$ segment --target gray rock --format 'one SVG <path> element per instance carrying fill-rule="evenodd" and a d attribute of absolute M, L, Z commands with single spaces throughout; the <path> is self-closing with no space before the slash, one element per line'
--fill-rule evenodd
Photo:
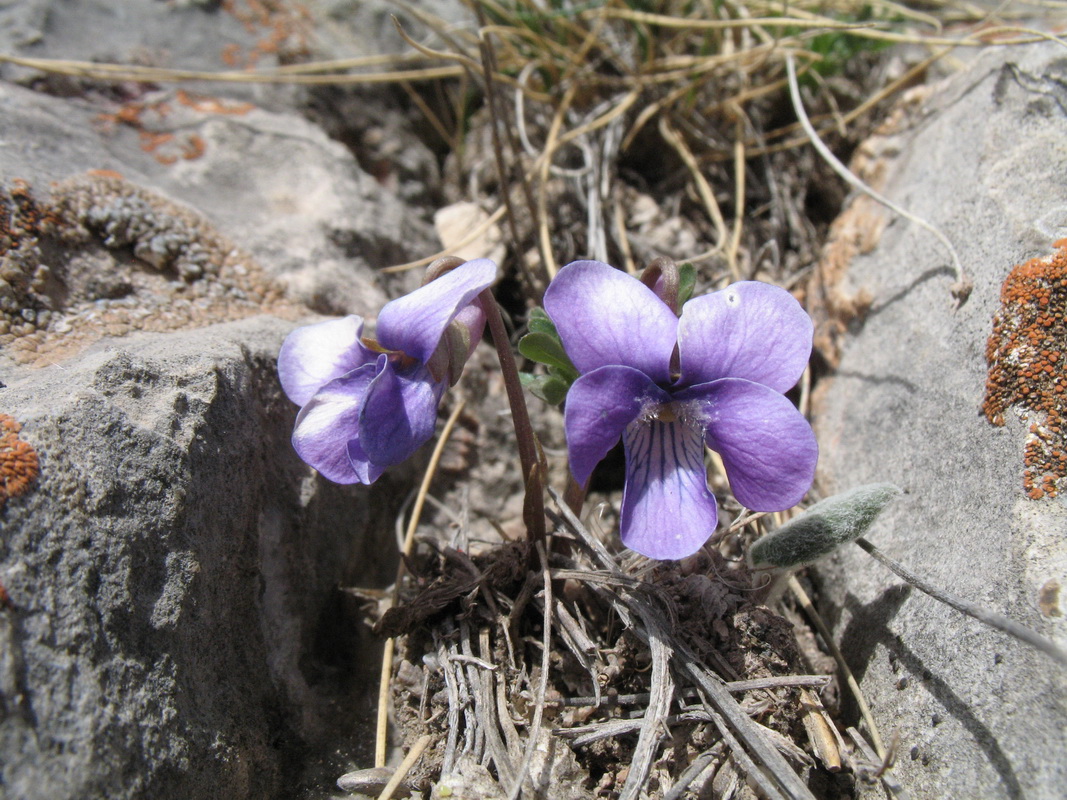
<path fill-rule="evenodd" d="M 162 163 L 170 151 L 144 152 L 139 130 L 123 125 L 101 126 L 99 115 L 116 112 L 116 105 L 89 98 L 54 98 L 0 82 L 0 134 L 7 144 L 0 152 L 0 180 L 25 179 L 44 194 L 47 184 L 92 170 L 107 170 L 196 208 L 245 251 L 253 255 L 266 272 L 288 286 L 291 296 L 324 313 L 349 313 L 381 305 L 385 296 L 374 287 L 373 270 L 430 253 L 436 246 L 430 225 L 360 169 L 349 152 L 294 112 L 277 113 L 251 108 L 241 113 L 214 113 L 180 105 L 173 90 L 141 99 L 148 104 L 167 103 L 172 109 L 162 121 L 146 115 L 147 127 L 156 132 L 176 131 L 203 146 L 202 156 Z"/>
<path fill-rule="evenodd" d="M 276 66 L 279 61 L 308 54 L 313 42 L 312 24 L 284 4 L 258 4 L 260 13 L 246 0 L 235 0 L 227 11 L 217 2 L 156 2 L 152 0 L 126 0 L 120 4 L 99 0 L 80 0 L 75 4 L 53 0 L 9 0 L 0 11 L 0 39 L 4 52 L 16 52 L 22 56 L 147 65 L 198 70 L 218 70 L 260 66 Z M 283 100 L 288 90 L 279 91 L 268 85 L 247 85 L 242 88 L 228 89 L 262 101 Z M 25 68 L 6 65 L 4 79 L 29 79 L 35 73 Z M 45 80 L 54 90 L 77 87 L 77 80 L 54 76 Z"/>
<path fill-rule="evenodd" d="M 0 411 L 23 423 L 21 435 L 40 455 L 41 473 L 34 490 L 0 509 L 0 578 L 14 606 L 0 609 L 0 796 L 14 798 L 259 797 L 327 796 L 342 772 L 368 764 L 379 647 L 361 625 L 359 608 L 337 587 L 386 585 L 394 574 L 393 518 L 418 465 L 394 469 L 372 487 L 338 487 L 320 480 L 294 454 L 288 441 L 297 409 L 279 392 L 274 358 L 293 321 L 251 314 L 268 310 L 294 318 L 313 311 L 373 315 L 397 287 L 383 288 L 377 269 L 431 253 L 436 244 L 425 215 L 360 168 L 351 151 L 302 115 L 303 92 L 221 86 L 163 87 L 55 79 L 5 65 L 0 84 L 0 181 L 7 192 L 22 178 L 40 201 L 91 170 L 107 172 L 89 193 L 107 200 L 119 173 L 129 183 L 114 203 L 92 203 L 80 219 L 95 229 L 76 242 L 52 236 L 0 265 L 19 284 L 0 282 L 0 302 L 34 301 L 15 312 L 34 332 L 20 334 L 0 318 Z M 4 52 L 218 69 L 227 44 L 250 58 L 263 29 L 245 26 L 215 3 L 132 0 L 128 3 L 7 2 L 0 11 Z M 170 333 L 128 334 L 131 327 Z"/>
<path fill-rule="evenodd" d="M 384 296 L 370 288 L 372 271 L 430 254 L 439 247 L 430 222 L 431 210 L 415 209 L 401 198 L 424 203 L 439 180 L 434 154 L 410 131 L 412 119 L 396 107 L 390 87 L 310 94 L 304 87 L 288 85 L 192 82 L 156 85 L 71 78 L 4 64 L 0 76 L 46 91 L 29 92 L 1 83 L 0 179 L 23 178 L 35 184 L 67 178 L 86 170 L 110 170 L 196 208 L 289 287 L 291 295 L 323 313 L 347 313 L 381 305 Z M 118 5 L 100 0 L 75 3 L 21 0 L 0 10 L 0 49 L 28 56 L 218 71 L 250 65 L 268 67 L 291 60 L 340 57 L 369 52 L 368 28 L 331 3 L 312 3 L 301 10 L 294 4 L 164 2 L 132 0 Z M 360 13 L 387 17 L 384 4 L 368 4 Z M 455 20 L 461 8 L 426 7 Z M 349 145 L 364 162 L 362 170 Z"/>
<path fill-rule="evenodd" d="M 277 348 L 292 324 L 268 316 L 188 332 L 138 336 L 100 344 L 75 360 L 47 369 L 0 368 L 0 406 L 24 425 L 21 435 L 40 454 L 41 472 L 37 487 L 0 510 L 0 575 L 15 608 L 0 613 L 0 794 L 13 798 L 255 797 L 292 796 L 310 763 L 329 762 L 319 784 L 328 788 L 342 770 L 335 752 L 366 761 L 371 708 L 367 688 L 376 682 L 378 647 L 360 632 L 358 609 L 345 603 L 338 586 L 387 584 L 395 567 L 392 516 L 409 474 L 394 471 L 373 487 L 337 487 L 314 476 L 293 453 L 288 441 L 295 409 L 280 391 L 275 370 Z"/>
<path fill-rule="evenodd" d="M 402 4 L 395 3 L 388 0 L 312 0 L 319 39 L 325 42 L 344 42 L 349 48 L 349 53 L 356 52 L 363 54 L 410 54 L 413 50 L 397 31 L 396 22 L 414 40 L 435 48 L 442 46 L 436 28 L 473 31 L 476 27 L 476 19 L 468 4 L 460 0 L 416 0 Z"/>
<path fill-rule="evenodd" d="M 1030 500 L 1023 489 L 1023 452 L 1028 425 L 1013 411 L 1003 427 L 993 427 L 981 412 L 987 376 L 985 350 L 1000 303 L 1000 285 L 1014 265 L 1053 252 L 1053 242 L 1067 234 L 1067 202 L 1062 177 L 1067 169 L 1067 105 L 1063 91 L 1064 52 L 1054 45 L 987 51 L 929 95 L 905 129 L 888 138 L 884 193 L 913 213 L 940 227 L 954 243 L 976 288 L 959 310 L 949 292 L 954 279 L 946 252 L 929 234 L 902 219 L 890 222 L 873 252 L 856 256 L 834 291 L 847 298 L 869 292 L 870 311 L 847 324 L 838 371 L 822 387 L 815 412 L 821 449 L 821 479 L 827 493 L 874 481 L 890 481 L 904 488 L 907 495 L 889 506 L 867 538 L 909 567 L 956 594 L 1010 616 L 1065 646 L 1067 639 L 1064 605 L 1051 588 L 1067 584 L 1067 508 L 1062 498 Z M 1067 780 L 1067 673 L 1050 659 L 913 591 L 854 546 L 818 568 L 826 612 L 887 740 L 899 735 L 895 773 L 913 797 L 1060 798 Z"/>

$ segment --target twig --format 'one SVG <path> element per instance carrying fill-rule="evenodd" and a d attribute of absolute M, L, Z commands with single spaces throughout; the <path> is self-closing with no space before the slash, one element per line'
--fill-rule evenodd
<path fill-rule="evenodd" d="M 388 744 L 388 717 L 389 701 L 391 694 L 391 685 L 392 667 L 395 648 L 395 639 L 391 637 L 386 640 L 383 651 L 382 665 L 377 702 L 377 718 L 375 743 L 375 767 L 385 767 Z"/>
<path fill-rule="evenodd" d="M 495 723 L 495 704 L 491 700 L 485 679 L 488 675 L 482 670 L 477 668 L 470 660 L 475 658 L 471 647 L 470 626 L 468 618 L 460 617 L 460 654 L 451 654 L 450 658 L 464 674 L 469 690 L 469 711 L 473 727 L 467 730 L 473 731 L 473 742 L 470 752 L 476 760 L 481 761 L 487 750 L 489 756 L 503 751 L 503 745 L 499 738 L 499 732 Z M 466 665 L 465 669 L 458 665 Z M 468 734 L 468 742 L 472 739 Z"/>
<path fill-rule="evenodd" d="M 782 754 L 801 766 L 811 766 L 815 763 L 812 757 L 791 739 L 764 724 L 757 722 L 760 727 L 761 731 Z"/>
<path fill-rule="evenodd" d="M 461 663 L 470 665 L 486 671 L 493 672 L 497 670 L 497 666 L 481 658 L 472 655 L 462 654 L 451 656 L 451 660 Z"/>
<path fill-rule="evenodd" d="M 484 220 L 453 245 L 452 249 L 442 250 L 430 256 L 404 263 L 383 268 L 379 271 L 388 274 L 401 272 L 425 266 L 439 259 L 450 255 L 478 239 L 491 227 L 502 219 L 506 212 L 505 206 L 500 205 Z"/>
<path fill-rule="evenodd" d="M 545 147 L 539 163 L 539 178 L 537 200 L 538 246 L 544 267 L 550 281 L 554 278 L 558 271 L 555 259 L 552 253 L 551 239 L 548 224 L 547 200 L 548 180 L 551 164 L 557 148 L 559 132 L 566 114 L 580 86 L 578 82 L 572 82 L 565 93 L 552 119 L 546 139 Z"/>
<path fill-rule="evenodd" d="M 378 797 L 378 800 L 391 800 L 393 794 L 421 756 L 430 743 L 432 738 L 428 733 L 419 738 L 403 760 Z"/>
<path fill-rule="evenodd" d="M 862 716 L 868 727 L 871 738 L 880 757 L 884 757 L 885 751 L 876 723 L 860 687 L 828 628 L 814 607 L 809 597 L 794 575 L 788 577 L 788 586 L 819 632 L 845 678 L 846 682 L 856 701 Z"/>
<path fill-rule="evenodd" d="M 662 732 L 662 728 L 671 704 L 674 687 L 669 668 L 674 651 L 668 641 L 669 634 L 648 616 L 644 620 L 652 664 L 650 679 L 650 698 L 636 746 L 631 757 L 629 773 L 618 800 L 637 800 L 645 786 Z"/>
<path fill-rule="evenodd" d="M 507 701 L 505 680 L 495 672 L 490 678 L 493 685 L 496 705 L 496 716 L 504 736 L 507 755 L 519 751 L 521 746 L 518 733 L 509 711 Z M 479 635 L 479 650 L 483 659 L 489 659 L 491 651 L 490 647 L 489 632 L 488 628 L 483 628 Z M 502 775 L 506 774 L 509 778 L 515 774 L 515 768 L 507 758 L 507 769 L 500 771 Z M 500 628 L 506 632 L 506 625 L 501 623 Z"/>
<path fill-rule="evenodd" d="M 832 773 L 840 771 L 842 767 L 840 752 L 834 730 L 825 717 L 823 709 L 817 695 L 802 687 L 800 694 L 800 701 L 803 715 L 802 723 L 813 749 L 825 768 Z"/>
<path fill-rule="evenodd" d="M 723 742 L 719 741 L 710 749 L 702 753 L 684 770 L 670 790 L 663 796 L 663 800 L 680 800 L 688 787 L 718 758 L 723 748 Z"/>
<path fill-rule="evenodd" d="M 732 233 L 727 251 L 727 262 L 735 282 L 742 278 L 737 261 L 738 252 L 740 247 L 745 211 L 746 162 L 744 140 L 744 118 L 742 109 L 737 105 L 734 112 L 736 116 L 734 146 L 735 189 L 734 194 L 735 210 Z"/>
<path fill-rule="evenodd" d="M 410 46 L 423 55 L 429 58 L 455 62 L 459 65 L 473 74 L 477 74 L 479 65 L 474 59 L 463 53 L 455 51 L 437 51 L 417 42 L 408 35 L 397 18 L 393 17 L 393 24 L 399 36 Z"/>
<path fill-rule="evenodd" d="M 683 28 L 689 30 L 713 30 L 731 28 L 746 28 L 754 26 L 819 30 L 829 29 L 842 31 L 858 37 L 887 42 L 920 43 L 961 47 L 981 47 L 990 45 L 994 36 L 1001 33 L 1023 33 L 1027 36 L 1016 40 L 996 42 L 1001 45 L 1033 43 L 1038 41 L 1059 38 L 1038 30 L 1015 26 L 1002 26 L 981 30 L 982 36 L 954 39 L 947 37 L 919 36 L 880 29 L 868 23 L 849 23 L 823 16 L 799 12 L 792 8 L 797 17 L 772 17 L 717 20 L 700 20 L 689 17 L 674 17 L 624 9 L 607 9 L 604 13 L 614 17 L 667 28 Z"/>
<path fill-rule="evenodd" d="M 765 738 L 756 724 L 747 716 L 727 690 L 720 679 L 701 666 L 700 660 L 675 636 L 661 633 L 664 629 L 651 605 L 637 591 L 622 591 L 612 603 L 623 621 L 634 626 L 636 631 L 647 641 L 652 627 L 654 636 L 661 637 L 674 649 L 673 665 L 676 670 L 685 675 L 703 691 L 709 700 L 708 712 L 712 714 L 721 733 L 731 744 L 735 757 L 747 767 L 749 776 L 760 785 L 766 795 L 771 798 L 789 797 L 793 800 L 814 800 L 813 795 L 780 754 Z M 563 502 L 557 491 L 548 488 L 569 528 L 592 553 L 605 570 L 622 574 L 617 564 L 601 543 L 591 535 Z M 751 751 L 756 760 L 749 756 L 746 749 Z"/>
<path fill-rule="evenodd" d="M 662 137 L 677 153 L 691 174 L 704 207 L 716 229 L 716 250 L 721 251 L 726 245 L 728 237 L 724 218 L 711 186 L 700 170 L 698 162 L 680 135 L 670 124 L 666 116 L 660 118 L 659 130 Z M 734 262 L 730 271 L 735 280 L 740 279 Z"/>
<path fill-rule="evenodd" d="M 750 774 L 757 780 L 766 773 L 774 778 L 779 787 L 772 786 L 775 796 L 780 794 L 795 799 L 815 800 L 805 784 L 793 771 L 774 747 L 769 744 L 758 728 L 740 708 L 723 686 L 721 680 L 708 671 L 697 666 L 698 662 L 694 655 L 679 648 L 678 653 L 682 671 L 699 684 L 708 697 L 709 703 L 708 708 L 722 718 L 719 728 L 725 737 L 732 728 L 764 769 L 756 768 Z M 751 762 L 744 748 L 737 747 L 735 742 L 734 751 L 736 755 L 743 754 L 743 760 Z"/>
<path fill-rule="evenodd" d="M 446 617 L 443 622 L 444 629 L 448 642 L 444 664 L 445 670 L 453 671 L 458 693 L 458 702 L 464 718 L 462 746 L 459 757 L 470 753 L 476 761 L 481 759 L 484 738 L 475 706 L 476 695 L 467 678 L 467 670 L 460 665 L 456 657 L 460 654 L 460 642 L 469 647 L 467 621 L 460 616 L 460 628 L 458 635 L 453 619 Z"/>
<path fill-rule="evenodd" d="M 771 800 L 786 797 L 771 780 L 771 776 L 762 772 L 734 734 L 732 727 L 723 716 L 717 712 L 710 701 L 705 697 L 705 707 L 723 738 L 730 747 L 731 757 L 764 793 Z M 777 750 L 764 741 L 760 732 L 760 742 L 784 767 L 784 771 L 793 774 L 791 769 Z M 800 785 L 802 793 L 788 795 L 792 797 L 814 798 L 802 783 Z M 715 679 L 711 678 L 708 685 L 713 685 Z"/>
<path fill-rule="evenodd" d="M 453 767 L 459 732 L 459 712 L 460 706 L 459 693 L 454 674 L 449 664 L 449 655 L 448 650 L 436 627 L 433 631 L 436 652 L 441 671 L 444 677 L 448 699 L 447 724 L 448 728 L 445 748 L 442 758 L 441 774 L 448 774 Z"/>
<path fill-rule="evenodd" d="M 411 101 L 415 104 L 443 141 L 448 145 L 450 150 L 457 150 L 455 138 L 449 132 L 440 118 L 422 97 L 412 86 L 410 82 L 404 81 L 399 84 Z"/>
<path fill-rule="evenodd" d="M 553 594 L 547 555 L 543 541 L 536 541 L 536 547 L 542 566 L 544 599 L 542 660 L 540 677 L 534 701 L 533 715 L 528 731 L 528 737 L 522 763 L 508 796 L 510 800 L 516 800 L 520 795 L 542 732 L 541 728 L 546 699 L 551 661 L 551 641 Z"/>
<path fill-rule="evenodd" d="M 410 556 L 413 548 L 414 537 L 430 485 L 435 474 L 445 445 L 465 405 L 465 401 L 461 400 L 453 410 L 441 431 L 427 467 L 415 501 L 402 549 L 403 556 Z M 395 639 L 389 637 L 384 647 L 378 697 L 376 730 L 375 767 L 385 766 L 387 746 L 388 714 L 393 657 L 395 650 Z M 399 595 L 400 584 L 406 570 L 405 559 L 401 557 L 393 590 L 394 605 Z"/>
<path fill-rule="evenodd" d="M 910 796 L 906 790 L 891 774 L 888 757 L 879 757 L 871 750 L 870 746 L 859 732 L 854 727 L 848 727 L 847 732 L 859 751 L 870 764 L 872 769 L 876 771 L 878 777 L 889 792 L 899 800 L 909 800 Z"/>
<path fill-rule="evenodd" d="M 510 186 L 505 162 L 500 130 L 503 120 L 498 108 L 498 99 L 493 78 L 497 70 L 495 52 L 486 25 L 483 8 L 479 4 L 476 9 L 481 31 L 479 42 L 487 104 L 489 109 L 491 134 L 500 190 L 506 210 L 514 251 L 513 255 L 521 271 L 528 271 L 519 234 L 515 210 L 512 205 Z M 548 273 L 542 263 L 542 276 L 527 275 L 527 279 L 531 287 L 536 286 L 539 279 L 543 286 L 547 286 Z M 529 208 L 533 211 L 533 204 L 525 180 L 523 182 Z"/>
<path fill-rule="evenodd" d="M 616 239 L 622 256 L 626 272 L 631 275 L 637 275 L 637 269 L 630 244 L 628 231 L 626 227 L 625 212 L 623 205 L 622 194 L 614 196 L 612 213 Z"/>
<path fill-rule="evenodd" d="M 432 480 L 435 475 L 445 446 L 465 406 L 465 400 L 460 400 L 449 416 L 444 425 L 436 443 L 422 480 L 414 505 L 405 538 L 403 552 L 405 556 L 410 556 L 413 548 L 414 537 Z M 398 578 L 402 576 L 405 569 L 402 560 Z"/>
<path fill-rule="evenodd" d="M 813 687 L 819 689 L 825 688 L 832 678 L 827 675 L 805 675 L 791 676 L 774 676 L 757 679 L 725 682 L 724 687 L 730 692 L 736 694 L 752 691 L 779 688 L 796 688 Z M 649 692 L 641 693 L 613 695 L 598 702 L 596 697 L 573 697 L 555 701 L 549 701 L 549 705 L 556 705 L 566 707 L 594 707 L 598 705 L 617 706 L 644 704 L 649 702 Z M 696 688 L 676 691 L 675 696 L 680 699 L 691 699 L 696 696 Z"/>
<path fill-rule="evenodd" d="M 555 608 L 564 642 L 579 663 L 589 674 L 595 694 L 595 705 L 599 707 L 601 700 L 600 684 L 597 678 L 597 670 L 591 659 L 597 649 L 596 644 L 589 637 L 579 623 L 562 602 L 557 602 Z"/>
<path fill-rule="evenodd" d="M 965 273 L 956 250 L 950 240 L 935 226 L 909 212 L 883 195 L 868 186 L 845 166 L 829 149 L 822 141 L 806 114 L 800 95 L 794 59 L 792 53 L 786 53 L 786 63 L 790 94 L 795 112 L 813 147 L 828 165 L 845 181 L 900 216 L 930 232 L 945 246 L 951 257 L 956 278 L 956 282 L 951 291 L 961 305 L 966 300 L 973 288 L 973 282 Z"/>
<path fill-rule="evenodd" d="M 461 67 L 446 66 L 421 69 L 351 75 L 323 75 L 297 74 L 267 71 L 203 71 L 39 58 L 31 58 L 0 54 L 0 62 L 39 70 L 43 72 L 89 78 L 105 81 L 176 82 L 196 81 L 234 83 L 325 85 L 351 85 L 393 83 L 400 81 L 422 81 L 456 77 L 463 72 Z"/>
<path fill-rule="evenodd" d="M 1067 665 L 1067 653 L 1051 641 L 1037 633 L 1001 614 L 983 608 L 975 604 L 957 597 L 931 584 L 888 556 L 862 536 L 854 542 L 874 558 L 914 587 L 937 600 L 989 626 L 999 630 L 1047 654 L 1063 665 Z"/>

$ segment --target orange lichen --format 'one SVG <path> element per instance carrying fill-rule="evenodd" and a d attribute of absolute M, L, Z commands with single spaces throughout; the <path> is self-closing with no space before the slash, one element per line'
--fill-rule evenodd
<path fill-rule="evenodd" d="M 162 145 L 166 144 L 174 140 L 174 135 L 171 133 L 162 133 L 147 131 L 140 131 L 141 149 L 146 152 L 154 152 Z"/>
<path fill-rule="evenodd" d="M 235 44 L 229 44 L 222 51 L 222 60 L 229 66 L 243 66 L 252 69 L 264 55 L 275 55 L 279 63 L 292 63 L 310 54 L 311 16 L 307 8 L 299 3 L 276 0 L 223 0 L 221 8 L 242 23 L 246 33 L 262 36 L 248 51 Z"/>
<path fill-rule="evenodd" d="M 1060 483 L 1067 474 L 1067 428 L 1063 396 L 1067 382 L 1067 318 L 1067 241 L 1056 242 L 1059 249 L 1053 256 L 1032 259 L 1014 268 L 1002 284 L 1000 310 L 994 319 L 993 330 L 987 342 L 986 357 L 989 368 L 983 410 L 991 424 L 1003 426 L 1007 409 L 1014 407 L 1029 424 L 1024 450 L 1023 490 L 1033 500 L 1056 496 L 1061 489 Z"/>
<path fill-rule="evenodd" d="M 199 135 L 191 134 L 181 147 L 182 158 L 188 160 L 194 160 L 201 157 L 207 149 L 203 139 Z"/>
<path fill-rule="evenodd" d="M 204 113 L 231 115 L 245 115 L 255 108 L 254 104 L 233 102 L 205 95 L 194 95 L 180 88 L 175 96 L 178 103 Z"/>
<path fill-rule="evenodd" d="M 85 173 L 90 176 L 111 178 L 120 180 L 124 180 L 124 176 L 118 171 L 107 169 L 90 169 Z"/>
<path fill-rule="evenodd" d="M 225 46 L 221 53 L 221 58 L 224 64 L 231 67 L 236 67 L 240 65 L 240 60 L 242 53 L 241 46 L 235 43 L 230 43 Z"/>
<path fill-rule="evenodd" d="M 32 194 L 28 182 L 14 178 L 7 192 L 10 202 L 0 192 L 0 255 L 4 255 L 25 245 L 33 245 L 41 235 L 42 229 L 46 229 L 58 221 L 54 212 L 38 203 Z M 0 278 L 11 278 L 5 273 Z"/>
<path fill-rule="evenodd" d="M 18 496 L 27 492 L 38 475 L 39 465 L 37 454 L 29 444 L 18 437 L 22 425 L 6 414 L 0 414 L 0 510 L 9 498 Z"/>
<path fill-rule="evenodd" d="M 141 149 L 162 165 L 172 165 L 180 159 L 191 160 L 201 157 L 206 151 L 206 143 L 201 136 L 185 131 L 173 133 L 174 126 L 183 127 L 187 124 L 166 119 L 176 112 L 167 95 L 151 100 L 131 101 L 119 107 L 116 111 L 98 115 L 96 120 L 107 133 L 121 126 L 138 131 Z M 178 90 L 173 97 L 177 104 L 199 114 L 243 115 L 254 109 L 254 104 L 240 102 L 232 102 L 205 95 L 195 95 L 184 90 Z"/>

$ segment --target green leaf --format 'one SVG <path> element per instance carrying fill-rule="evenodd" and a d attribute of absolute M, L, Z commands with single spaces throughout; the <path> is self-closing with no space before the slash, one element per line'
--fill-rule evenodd
<path fill-rule="evenodd" d="M 564 376 L 568 376 L 572 382 L 578 377 L 578 372 L 566 354 L 558 337 L 540 331 L 528 333 L 518 341 L 518 350 L 522 355 L 536 362 L 557 368 Z"/>
<path fill-rule="evenodd" d="M 695 288 L 696 280 L 696 270 L 692 263 L 685 262 L 678 267 L 679 275 L 678 304 L 679 309 L 691 298 Z"/>
<path fill-rule="evenodd" d="M 545 311 L 538 307 L 536 307 L 530 311 L 528 319 L 528 328 L 531 333 L 535 332 L 548 334 L 558 339 L 559 338 L 557 330 L 552 321 Z"/>
<path fill-rule="evenodd" d="M 557 406 L 563 402 L 569 388 L 569 383 L 555 375 L 536 375 L 529 373 L 520 373 L 520 382 L 536 396 L 550 405 Z"/>
<path fill-rule="evenodd" d="M 901 489 L 890 483 L 878 483 L 861 486 L 819 502 L 784 525 L 753 543 L 748 554 L 749 565 L 754 568 L 776 568 L 792 569 L 811 563 L 828 554 L 841 545 L 853 541 L 865 533 L 885 506 L 901 493 Z"/>

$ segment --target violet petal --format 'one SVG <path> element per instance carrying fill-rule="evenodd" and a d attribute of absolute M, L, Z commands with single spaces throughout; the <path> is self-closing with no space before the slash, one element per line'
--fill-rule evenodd
<path fill-rule="evenodd" d="M 359 316 L 351 315 L 346 317 L 297 328 L 290 333 L 282 344 L 278 359 L 278 371 L 282 386 L 290 400 L 301 406 L 305 405 L 322 386 L 364 365 L 376 361 L 377 355 L 362 345 L 363 320 Z"/>
<path fill-rule="evenodd" d="M 383 468 L 370 464 L 358 444 L 358 422 L 359 412 L 368 387 L 376 372 L 374 364 L 365 366 L 327 383 L 305 404 L 298 415 L 292 439 L 293 446 L 300 458 L 333 482 L 344 484 L 358 483 L 369 484 L 378 478 Z"/>
<path fill-rule="evenodd" d="M 358 437 L 348 441 L 347 454 L 353 469 L 360 478 L 359 482 L 368 485 L 374 482 L 385 471 L 386 467 L 372 463 L 362 447 Z"/>
<path fill-rule="evenodd" d="M 670 379 L 670 360 L 676 343 L 678 319 L 670 309 L 653 291 L 636 279 L 604 263 L 595 261 L 576 261 L 562 268 L 545 292 L 544 307 L 555 325 L 568 355 L 580 372 L 586 373 L 607 365 L 623 365 L 639 370 L 657 383 L 666 384 Z"/>
<path fill-rule="evenodd" d="M 740 379 L 725 379 L 691 388 L 675 396 L 697 422 L 705 427 L 706 444 L 721 455 L 734 496 L 746 507 L 758 511 L 780 511 L 790 508 L 800 501 L 811 486 L 818 456 L 818 449 L 813 431 L 805 418 L 785 396 L 762 384 Z"/>
<path fill-rule="evenodd" d="M 485 289 L 495 281 L 497 270 L 496 264 L 488 259 L 478 259 L 465 263 L 405 296 L 392 301 L 383 308 L 378 316 L 376 332 L 377 341 L 385 348 L 402 352 L 424 363 L 428 361 L 437 347 L 448 324 Z"/>
<path fill-rule="evenodd" d="M 782 392 L 792 387 L 803 373 L 811 353 L 813 325 L 807 314 L 791 294 L 780 287 L 754 281 L 746 281 L 733 284 L 720 291 L 694 298 L 683 306 L 678 332 L 681 385 L 691 386 L 729 377 L 748 379 Z"/>
<path fill-rule="evenodd" d="M 568 391 L 565 408 L 565 429 L 571 471 L 576 481 L 583 486 L 587 482 L 595 466 L 619 440 L 624 430 L 649 406 L 669 402 L 669 396 L 640 371 L 626 366 L 605 366 L 579 377 Z"/>
<path fill-rule="evenodd" d="M 434 435 L 438 403 L 445 388 L 444 383 L 434 381 L 425 366 L 399 372 L 383 354 L 377 366 L 377 374 L 369 384 L 359 418 L 360 445 L 373 463 L 383 466 L 389 466 L 405 460 Z"/>
<path fill-rule="evenodd" d="M 626 477 L 620 524 L 622 542 L 629 548 L 650 558 L 666 560 L 680 559 L 695 553 L 713 533 L 717 523 L 717 503 L 708 487 L 704 459 L 704 443 L 699 429 L 680 421 L 670 422 L 653 421 L 632 423 L 625 431 Z"/>

